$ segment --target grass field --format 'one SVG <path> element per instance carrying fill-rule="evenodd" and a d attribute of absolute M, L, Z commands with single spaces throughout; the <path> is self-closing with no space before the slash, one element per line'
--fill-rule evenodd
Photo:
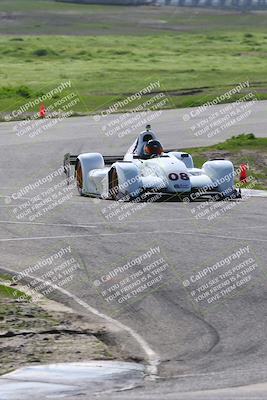
<path fill-rule="evenodd" d="M 191 148 L 186 150 L 192 155 L 196 166 L 200 168 L 207 159 L 218 158 L 225 158 L 231 160 L 237 169 L 242 163 L 247 163 L 249 167 L 248 174 L 250 178 L 247 184 L 241 184 L 241 187 L 248 187 L 254 189 L 260 189 L 267 190 L 267 138 L 257 138 L 252 134 L 240 134 L 242 135 L 235 136 L 221 143 L 206 147 Z"/>
<path fill-rule="evenodd" d="M 0 300 L 1 302 L 1 298 L 18 299 L 21 297 L 23 297 L 28 300 L 30 301 L 31 299 L 32 298 L 21 291 L 17 289 L 11 287 L 5 284 L 5 282 L 10 281 L 11 281 L 12 277 L 10 277 L 7 275 L 0 274 Z M 0 320 L 1 318 L 2 311 L 1 308 L 1 304 L 0 306 Z"/>
<path fill-rule="evenodd" d="M 227 91 L 240 82 L 249 80 L 252 91 L 256 94 L 258 99 L 266 99 L 267 42 L 266 13 L 244 14 L 233 12 L 188 9 L 182 8 L 94 6 L 60 3 L 49 0 L 1 0 L 0 7 L 0 113 L 10 109 L 50 90 L 63 81 L 70 80 L 82 101 L 75 106 L 75 111 L 83 113 L 91 112 L 124 98 L 140 90 L 152 81 L 160 81 L 160 91 L 165 91 L 169 101 L 165 106 L 171 108 L 192 106 L 202 104 Z"/>

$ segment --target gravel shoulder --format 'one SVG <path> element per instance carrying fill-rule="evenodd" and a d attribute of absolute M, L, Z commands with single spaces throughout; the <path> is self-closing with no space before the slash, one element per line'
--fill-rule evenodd
<path fill-rule="evenodd" d="M 67 307 L 56 302 L 43 298 L 37 304 L 30 301 L 22 301 L 17 298 L 20 293 L 17 288 L 5 287 L 5 281 L 0 277 L 0 375 L 4 374 L 23 366 L 53 363 L 72 362 L 96 360 L 126 360 L 131 361 L 133 358 L 123 350 L 114 340 L 108 328 L 102 322 L 98 322 L 95 316 L 83 315 L 73 311 Z"/>

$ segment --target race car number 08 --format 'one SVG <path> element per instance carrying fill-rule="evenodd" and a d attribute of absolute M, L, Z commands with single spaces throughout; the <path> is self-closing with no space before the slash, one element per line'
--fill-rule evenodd
<path fill-rule="evenodd" d="M 170 173 L 169 175 L 169 179 L 173 181 L 180 179 L 179 178 L 179 176 L 181 180 L 189 180 L 189 176 L 185 173 L 175 174 L 177 173 Z"/>

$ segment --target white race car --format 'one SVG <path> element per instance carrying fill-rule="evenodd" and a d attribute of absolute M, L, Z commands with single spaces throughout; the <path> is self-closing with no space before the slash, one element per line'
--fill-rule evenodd
<path fill-rule="evenodd" d="M 201 169 L 195 168 L 191 154 L 175 150 L 168 150 L 164 151 L 155 134 L 148 125 L 145 131 L 140 133 L 137 138 L 124 156 L 104 156 L 99 153 L 85 153 L 78 155 L 72 155 L 68 152 L 64 157 L 64 169 L 69 179 L 71 175 L 71 165 L 75 165 L 75 174 L 78 190 L 81 195 L 117 200 L 130 200 L 138 198 L 146 199 L 149 195 L 157 193 L 164 197 L 183 199 L 190 201 L 202 198 L 214 198 L 218 200 L 225 198 L 233 199 L 241 197 L 241 193 L 234 186 L 234 168 L 232 162 L 222 159 L 216 159 L 205 162 Z"/>

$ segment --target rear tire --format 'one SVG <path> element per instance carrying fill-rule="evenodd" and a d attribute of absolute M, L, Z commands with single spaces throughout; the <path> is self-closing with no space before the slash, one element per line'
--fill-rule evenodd
<path fill-rule="evenodd" d="M 119 182 L 118 175 L 116 169 L 117 168 L 112 168 L 109 175 L 109 195 L 112 200 L 118 200 L 119 198 Z"/>
<path fill-rule="evenodd" d="M 80 160 L 78 160 L 76 167 L 76 179 L 77 187 L 78 191 L 81 196 L 83 195 L 83 177 L 82 168 Z"/>

